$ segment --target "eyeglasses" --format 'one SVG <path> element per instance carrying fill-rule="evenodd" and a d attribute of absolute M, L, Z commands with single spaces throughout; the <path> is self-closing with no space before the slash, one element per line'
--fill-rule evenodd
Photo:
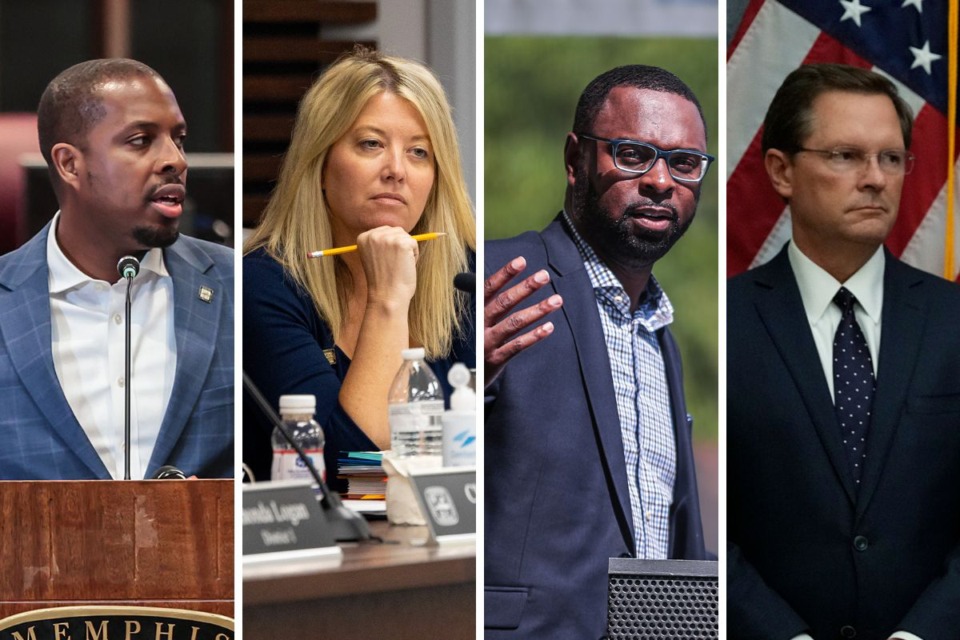
<path fill-rule="evenodd" d="M 867 153 L 860 149 L 841 147 L 833 149 L 813 149 L 800 147 L 796 152 L 803 152 L 816 153 L 825 159 L 828 167 L 839 173 L 848 173 L 867 169 L 870 159 L 876 156 L 878 165 L 881 171 L 889 175 L 905 175 L 910 173 L 914 167 L 915 157 L 910 151 L 893 149 L 881 151 L 877 153 Z"/>
<path fill-rule="evenodd" d="M 651 170 L 660 158 L 664 158 L 671 177 L 675 180 L 688 183 L 700 183 L 705 176 L 710 163 L 716 158 L 712 156 L 698 151 L 685 149 L 663 150 L 651 144 L 627 139 L 608 139 L 579 133 L 577 137 L 608 143 L 611 148 L 611 153 L 615 166 L 622 171 L 642 175 Z"/>

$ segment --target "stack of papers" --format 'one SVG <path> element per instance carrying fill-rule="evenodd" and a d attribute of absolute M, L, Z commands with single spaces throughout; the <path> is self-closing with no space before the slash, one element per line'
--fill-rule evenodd
<path fill-rule="evenodd" d="M 383 458 L 381 452 L 341 452 L 338 462 L 339 471 L 338 479 L 346 482 L 347 488 L 342 498 L 350 500 L 385 500 L 386 476 L 381 463 Z"/>

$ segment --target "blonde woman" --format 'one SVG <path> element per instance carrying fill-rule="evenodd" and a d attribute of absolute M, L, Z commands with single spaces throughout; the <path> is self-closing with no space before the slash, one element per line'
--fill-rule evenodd
<path fill-rule="evenodd" d="M 244 246 L 244 369 L 275 407 L 282 394 L 307 393 L 317 396 L 317 420 L 326 430 L 326 464 L 332 479 L 338 451 L 390 448 L 386 395 L 400 363 L 402 348 L 422 346 L 441 381 L 454 361 L 475 365 L 472 301 L 452 288 L 455 274 L 471 269 L 476 227 L 462 172 L 455 130 L 443 89 L 431 72 L 419 63 L 358 48 L 329 67 L 303 98 L 276 188 L 257 229 Z M 260 479 L 269 476 L 270 426 L 245 402 L 244 459 Z M 307 258 L 310 251 L 356 244 L 359 251 L 333 257 Z M 409 236 L 430 231 L 447 233 L 445 237 L 419 244 Z"/>

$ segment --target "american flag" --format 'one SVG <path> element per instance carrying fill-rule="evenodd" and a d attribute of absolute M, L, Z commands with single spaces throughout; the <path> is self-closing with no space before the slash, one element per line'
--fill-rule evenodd
<path fill-rule="evenodd" d="M 785 75 L 803 63 L 840 62 L 871 69 L 891 78 L 915 114 L 912 149 L 917 157 L 915 168 L 905 179 L 898 220 L 886 243 L 894 255 L 923 270 L 956 279 L 959 273 L 950 252 L 960 255 L 956 231 L 952 235 L 950 251 L 946 250 L 948 226 L 947 187 L 949 165 L 957 166 L 956 148 L 948 161 L 948 62 L 952 54 L 948 47 L 948 12 L 955 21 L 957 0 L 751 0 L 729 47 L 727 69 L 728 110 L 727 214 L 728 276 L 770 260 L 790 237 L 789 210 L 770 185 L 763 166 L 760 148 L 762 123 L 766 110 Z M 960 199 L 954 194 L 955 209 L 960 212 Z M 956 32 L 952 53 L 956 57 Z"/>

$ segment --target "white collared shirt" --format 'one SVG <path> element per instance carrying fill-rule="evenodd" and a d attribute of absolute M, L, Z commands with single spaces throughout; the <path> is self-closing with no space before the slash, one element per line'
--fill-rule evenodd
<path fill-rule="evenodd" d="M 52 331 L 52 353 L 56 373 L 70 407 L 113 478 L 124 478 L 125 332 L 125 304 L 127 281 L 122 279 L 115 283 L 92 279 L 81 271 L 65 256 L 56 240 L 59 211 L 50 229 L 47 244 Z M 131 393 L 131 479 L 140 479 L 144 477 L 172 391 L 177 359 L 174 320 L 173 282 L 165 267 L 162 249 L 149 250 L 141 261 L 141 271 L 132 284 L 131 331 L 131 367 L 133 382 Z"/>
<path fill-rule="evenodd" d="M 836 331 L 842 316 L 840 308 L 832 301 L 842 285 L 855 296 L 854 314 L 867 342 L 876 376 L 879 363 L 878 359 L 881 331 L 881 314 L 883 302 L 883 281 L 885 258 L 882 247 L 852 276 L 842 284 L 807 257 L 791 242 L 788 247 L 788 257 L 797 282 L 808 321 L 832 398 L 834 393 L 833 358 L 833 344 Z"/>

